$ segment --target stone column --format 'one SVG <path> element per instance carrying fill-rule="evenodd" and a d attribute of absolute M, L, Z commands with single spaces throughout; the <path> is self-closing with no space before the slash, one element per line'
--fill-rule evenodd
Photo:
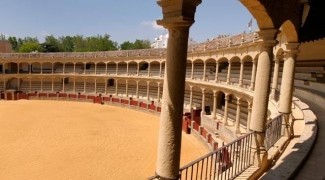
<path fill-rule="evenodd" d="M 29 74 L 31 74 L 32 69 L 32 65 L 30 63 L 29 65 Z"/>
<path fill-rule="evenodd" d="M 116 63 L 116 75 L 118 75 L 118 63 Z"/>
<path fill-rule="evenodd" d="M 62 78 L 62 92 L 65 92 L 65 84 L 64 79 L 66 78 Z"/>
<path fill-rule="evenodd" d="M 251 80 L 251 84 L 249 90 L 255 91 L 254 90 L 256 75 L 257 63 L 256 59 L 253 59 L 252 61 L 253 65 L 252 63 L 253 67 L 252 66 Z"/>
<path fill-rule="evenodd" d="M 52 77 L 52 92 L 54 92 L 54 81 Z"/>
<path fill-rule="evenodd" d="M 241 87 L 243 87 L 243 79 L 244 65 L 245 62 L 242 60 L 239 62 L 241 63 L 240 68 L 240 73 L 239 82 L 238 86 Z"/>
<path fill-rule="evenodd" d="M 190 86 L 190 102 L 189 107 L 191 108 L 189 108 L 191 115 L 191 121 L 193 121 L 194 120 L 193 115 L 193 88 L 194 87 Z"/>
<path fill-rule="evenodd" d="M 147 100 L 149 103 L 149 96 L 150 86 L 150 82 L 147 82 Z"/>
<path fill-rule="evenodd" d="M 129 63 L 127 63 L 127 77 L 129 74 Z"/>
<path fill-rule="evenodd" d="M 74 94 L 76 91 L 76 79 L 74 77 L 73 90 Z"/>
<path fill-rule="evenodd" d="M 299 43 L 288 43 L 290 44 L 286 44 L 286 48 L 284 61 L 282 78 L 280 94 L 279 112 L 283 113 L 283 119 L 282 123 L 283 123 L 282 127 L 284 132 L 282 133 L 286 136 L 290 138 L 291 136 L 289 119 L 290 117 L 292 105 L 293 89 L 294 85 L 295 69 L 295 63 L 298 52 Z"/>
<path fill-rule="evenodd" d="M 107 95 L 107 79 L 105 79 L 105 95 Z M 106 70 L 106 72 L 107 72 L 107 71 Z"/>
<path fill-rule="evenodd" d="M 138 62 L 137 67 L 137 76 L 139 76 L 140 68 L 140 64 Z"/>
<path fill-rule="evenodd" d="M 40 74 L 43 74 L 43 63 L 40 63 L 41 67 Z M 19 71 L 19 63 L 18 65 L 18 73 Z"/>
<path fill-rule="evenodd" d="M 76 63 L 74 63 L 74 72 L 73 72 L 75 75 L 76 71 Z"/>
<path fill-rule="evenodd" d="M 258 60 L 258 64 L 256 76 L 256 81 L 253 102 L 251 121 L 250 126 L 250 130 L 255 131 L 252 150 L 256 155 L 254 165 L 262 166 L 265 150 L 264 145 L 265 131 L 265 127 L 267 119 L 268 104 L 270 87 L 271 71 L 271 66 L 273 57 L 273 48 L 277 43 L 275 39 L 277 34 L 278 30 L 274 29 L 269 29 L 265 30 L 260 30 L 258 33 L 262 41 L 260 43 L 260 52 Z"/>
<path fill-rule="evenodd" d="M 159 104 L 160 100 L 160 84 L 162 83 L 158 82 L 158 88 L 157 101 Z"/>
<path fill-rule="evenodd" d="M 241 133 L 240 128 L 241 111 L 241 101 L 242 101 L 240 97 L 237 97 L 237 104 L 236 115 L 235 130 L 236 134 L 240 134 Z"/>
<path fill-rule="evenodd" d="M 213 104 L 213 110 L 212 119 L 216 119 L 217 105 L 217 95 L 218 91 L 213 91 L 213 99 L 214 97 Z"/>
<path fill-rule="evenodd" d="M 194 23 L 194 15 L 197 7 L 201 2 L 201 0 L 193 0 L 189 1 L 179 0 L 162 0 L 157 2 L 163 8 L 164 19 L 156 21 L 158 25 L 163 25 L 169 32 L 165 73 L 164 79 L 163 92 L 162 111 L 160 117 L 160 123 L 158 143 L 157 166 L 156 173 L 160 180 L 168 180 L 177 179 L 179 176 L 182 127 L 183 106 L 184 98 L 186 68 L 189 31 L 190 26 Z"/>
<path fill-rule="evenodd" d="M 227 84 L 230 84 L 230 80 L 231 70 L 231 62 L 232 61 L 228 60 L 228 70 L 227 74 L 228 72 L 227 77 Z"/>
<path fill-rule="evenodd" d="M 97 63 L 95 63 L 95 76 L 97 73 Z"/>
<path fill-rule="evenodd" d="M 228 108 L 229 94 L 227 93 L 225 93 L 225 102 L 224 113 L 224 117 L 223 122 L 224 126 L 227 126 L 228 124 Z"/>
<path fill-rule="evenodd" d="M 86 79 L 84 79 L 84 93 L 86 93 Z"/>
<path fill-rule="evenodd" d="M 43 92 L 43 78 L 39 78 L 41 79 L 41 92 Z"/>
<path fill-rule="evenodd" d="M 5 91 L 6 89 L 6 79 L 4 78 L 3 81 L 3 85 Z M 30 91 L 30 90 L 29 89 L 29 91 Z"/>
<path fill-rule="evenodd" d="M 128 99 L 128 80 L 126 80 L 126 96 Z"/>
<path fill-rule="evenodd" d="M 204 60 L 203 64 L 204 63 L 203 76 L 202 80 L 205 81 L 206 81 L 206 62 Z"/>
<path fill-rule="evenodd" d="M 194 79 L 194 62 L 192 62 L 191 76 L 191 79 Z"/>
<path fill-rule="evenodd" d="M 65 63 L 63 63 L 63 74 L 65 74 Z"/>
<path fill-rule="evenodd" d="M 18 79 L 18 90 L 20 90 L 21 80 L 20 78 L 16 78 Z"/>
<path fill-rule="evenodd" d="M 216 64 L 216 68 L 215 77 L 215 83 L 219 82 L 218 81 L 218 79 L 219 71 L 218 73 L 219 69 L 219 63 L 217 60 Z"/>
<path fill-rule="evenodd" d="M 29 79 L 29 92 L 31 92 L 31 78 Z M 5 86 L 5 87 L 7 87 Z M 5 84 L 4 84 L 5 85 Z"/>
<path fill-rule="evenodd" d="M 54 74 L 54 64 L 52 62 L 52 74 Z"/>
<path fill-rule="evenodd" d="M 160 64 L 159 77 L 162 77 L 162 61 Z"/>
<path fill-rule="evenodd" d="M 148 77 L 150 77 L 150 71 L 151 67 L 150 63 L 148 63 Z"/>
<path fill-rule="evenodd" d="M 84 63 L 84 70 L 83 74 L 86 74 L 86 63 Z"/>
<path fill-rule="evenodd" d="M 273 77 L 271 90 L 270 99 L 272 100 L 276 100 L 275 98 L 276 94 L 276 91 L 278 87 L 278 83 L 279 67 L 279 62 L 281 58 L 280 56 L 275 56 L 277 57 L 273 60 L 275 61 L 274 64 L 274 68 Z"/>
<path fill-rule="evenodd" d="M 247 118 L 246 131 L 247 133 L 251 130 L 249 130 L 251 119 L 252 105 L 252 103 L 248 101 L 248 108 L 247 106 L 248 113 Z"/>
<path fill-rule="evenodd" d="M 136 98 L 138 102 L 139 96 L 139 81 L 137 81 L 136 84 Z"/>
<path fill-rule="evenodd" d="M 116 91 L 115 92 L 116 96 L 118 96 L 118 80 L 117 78 L 115 83 L 116 87 Z"/>
<path fill-rule="evenodd" d="M 108 73 L 107 69 L 108 69 L 107 65 L 108 67 L 108 63 L 105 63 L 105 72 L 106 76 Z"/>
<path fill-rule="evenodd" d="M 95 79 L 95 86 L 94 89 L 96 95 L 97 93 L 97 79 Z"/>
<path fill-rule="evenodd" d="M 201 113 L 201 117 L 206 114 L 205 109 L 205 89 L 202 89 L 202 103 L 201 101 L 202 108 L 201 106 L 202 110 Z"/>

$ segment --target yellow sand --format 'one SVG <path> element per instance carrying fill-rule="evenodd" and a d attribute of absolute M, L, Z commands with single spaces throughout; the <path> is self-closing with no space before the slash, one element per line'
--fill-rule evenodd
<path fill-rule="evenodd" d="M 127 179 L 144 179 L 154 174 L 156 161 L 158 138 L 159 117 L 141 112 L 112 106 L 74 102 L 52 101 L 22 100 L 18 101 L 0 101 L 0 180 L 11 180 L 34 179 L 32 180 L 89 179 L 99 180 L 104 179 L 120 180 Z M 184 165 L 209 152 L 194 136 L 184 134 L 182 141 L 182 153 L 181 164 Z"/>

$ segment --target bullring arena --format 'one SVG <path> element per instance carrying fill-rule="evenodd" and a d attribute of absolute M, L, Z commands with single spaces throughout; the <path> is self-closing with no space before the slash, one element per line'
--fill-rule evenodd
<path fill-rule="evenodd" d="M 28 101 L 22 100 L 8 102 L 0 101 L 1 115 L 0 142 L 0 157 L 1 161 L 0 166 L 0 179 L 118 179 L 145 179 L 151 175 L 155 170 L 159 121 L 157 116 L 133 110 L 112 106 L 102 106 L 94 104 L 77 102 L 49 101 Z M 192 135 L 183 134 L 182 144 L 182 166 L 207 153 L 208 149 Z"/>
<path fill-rule="evenodd" d="M 0 147 L 1 169 L 0 174 L 5 179 L 22 179 L 28 176 L 33 179 L 102 179 L 158 179 L 162 180 L 191 179 L 325 179 L 325 155 L 325 121 L 324 117 L 325 103 L 325 28 L 318 22 L 323 22 L 325 2 L 320 0 L 304 1 L 291 0 L 284 3 L 279 1 L 239 0 L 255 18 L 260 30 L 253 33 L 242 33 L 232 36 L 221 36 L 205 42 L 187 46 L 190 26 L 194 23 L 195 10 L 202 0 L 180 1 L 160 0 L 157 5 L 162 6 L 164 17 L 156 22 L 169 30 L 168 48 L 164 49 L 151 49 L 97 52 L 41 53 L 0 53 L 1 128 Z M 152 145 L 158 142 L 158 146 Z"/>

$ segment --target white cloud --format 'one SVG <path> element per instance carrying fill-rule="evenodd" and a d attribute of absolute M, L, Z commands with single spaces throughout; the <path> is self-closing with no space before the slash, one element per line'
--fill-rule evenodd
<path fill-rule="evenodd" d="M 50 36 L 50 33 L 46 32 L 48 31 L 42 30 L 40 34 L 41 36 L 45 37 L 46 36 Z"/>
<path fill-rule="evenodd" d="M 140 25 L 145 26 L 150 26 L 155 30 L 164 30 L 164 27 L 162 26 L 157 25 L 156 21 L 144 21 L 140 23 L 142 24 Z"/>

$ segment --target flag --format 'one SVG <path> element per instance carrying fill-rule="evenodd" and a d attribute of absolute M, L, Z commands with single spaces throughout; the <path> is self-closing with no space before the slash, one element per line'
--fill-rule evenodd
<path fill-rule="evenodd" d="M 252 17 L 251 19 L 247 25 L 247 26 L 251 32 L 252 28 Z"/>

